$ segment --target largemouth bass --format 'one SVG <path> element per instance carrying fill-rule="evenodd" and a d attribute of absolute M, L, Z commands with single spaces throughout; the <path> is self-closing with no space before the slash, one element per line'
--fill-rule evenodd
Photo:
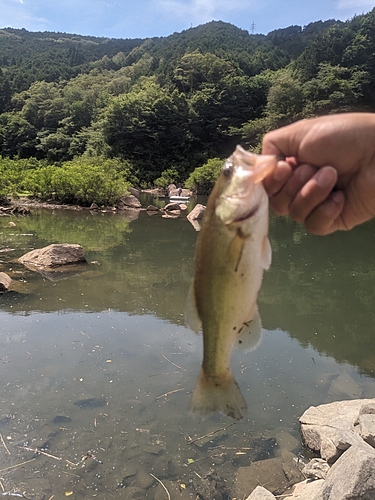
<path fill-rule="evenodd" d="M 276 167 L 277 157 L 255 155 L 238 146 L 235 151 L 226 161 L 219 177 L 209 198 L 196 246 L 194 276 L 185 312 L 185 323 L 195 332 L 202 330 L 204 349 L 202 366 L 196 387 L 193 392 L 190 405 L 191 412 L 204 418 L 217 410 L 237 420 L 244 418 L 247 411 L 246 403 L 230 369 L 230 360 L 232 348 L 236 344 L 250 350 L 259 344 L 261 337 L 261 324 L 257 304 L 257 296 L 262 283 L 263 269 L 268 269 L 271 263 L 271 249 L 268 237 L 268 197 L 261 181 Z"/>

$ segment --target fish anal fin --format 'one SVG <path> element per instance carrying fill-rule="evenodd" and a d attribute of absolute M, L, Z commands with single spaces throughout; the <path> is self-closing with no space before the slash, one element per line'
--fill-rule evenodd
<path fill-rule="evenodd" d="M 194 283 L 192 283 L 189 290 L 186 304 L 184 313 L 184 317 L 186 326 L 192 330 L 193 332 L 197 333 L 201 330 L 202 324 L 197 310 L 196 303 L 194 288 Z"/>
<path fill-rule="evenodd" d="M 230 371 L 224 373 L 220 376 L 211 377 L 206 375 L 202 368 L 198 380 L 192 395 L 189 408 L 191 413 L 200 417 L 205 418 L 218 411 L 236 420 L 241 420 L 246 416 L 247 410 L 247 406 L 239 387 Z"/>
<path fill-rule="evenodd" d="M 239 335 L 236 344 L 241 349 L 249 352 L 256 349 L 259 345 L 261 341 L 262 335 L 262 331 L 261 318 L 257 309 L 253 317 L 249 322 L 245 322 L 239 331 Z"/>
<path fill-rule="evenodd" d="M 268 270 L 271 264 L 272 258 L 272 251 L 269 239 L 267 236 L 265 236 L 262 243 L 261 258 L 261 265 L 263 269 Z"/>

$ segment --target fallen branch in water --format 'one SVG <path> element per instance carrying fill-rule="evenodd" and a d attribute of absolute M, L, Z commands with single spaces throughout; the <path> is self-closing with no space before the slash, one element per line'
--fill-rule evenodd
<path fill-rule="evenodd" d="M 170 494 L 168 490 L 160 479 L 159 479 L 154 475 L 151 473 L 150 474 L 153 478 L 159 482 L 166 492 L 168 497 L 168 500 L 171 500 L 171 498 Z"/>
<path fill-rule="evenodd" d="M 178 389 L 176 390 L 170 391 L 157 397 L 156 396 L 156 400 L 157 400 L 163 397 L 167 397 L 167 396 L 172 394 L 178 392 L 185 390 L 184 388 L 180 388 L 182 389 Z"/>
<path fill-rule="evenodd" d="M 0 434 L 0 438 L 3 445 L 8 454 L 11 454 L 3 438 L 2 434 Z"/>
<path fill-rule="evenodd" d="M 227 425 L 216 430 L 206 434 L 193 440 L 191 439 L 189 440 L 187 444 L 189 445 L 201 440 L 205 438 L 215 434 L 221 431 L 225 430 L 230 427 L 236 424 L 235 422 L 232 423 Z"/>
<path fill-rule="evenodd" d="M 55 456 L 40 450 L 37 448 L 32 448 L 25 446 L 20 446 L 20 448 L 24 449 L 27 451 L 33 452 L 37 454 L 41 454 L 50 458 L 52 458 L 59 461 L 62 461 L 62 458 L 58 457 Z"/>
<path fill-rule="evenodd" d="M 35 458 L 33 458 L 31 459 L 15 465 L 10 466 L 6 468 L 0 470 L 0 473 L 10 470 L 17 467 L 20 467 L 30 462 L 35 460 Z"/>
<path fill-rule="evenodd" d="M 180 366 L 174 363 L 170 360 L 162 353 L 162 356 L 169 362 L 174 366 L 186 372 L 187 372 L 189 371 Z"/>

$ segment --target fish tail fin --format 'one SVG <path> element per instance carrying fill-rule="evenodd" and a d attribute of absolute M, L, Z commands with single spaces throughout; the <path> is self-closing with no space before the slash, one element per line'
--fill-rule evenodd
<path fill-rule="evenodd" d="M 201 369 L 198 381 L 192 395 L 190 403 L 190 411 L 195 415 L 204 418 L 218 411 L 236 420 L 241 420 L 246 416 L 247 410 L 247 406 L 240 389 L 236 381 L 230 371 L 226 372 L 221 376 L 210 377 L 206 375 L 203 369 Z"/>

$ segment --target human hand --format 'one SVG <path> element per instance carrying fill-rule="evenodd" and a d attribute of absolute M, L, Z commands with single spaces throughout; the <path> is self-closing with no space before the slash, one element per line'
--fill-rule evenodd
<path fill-rule="evenodd" d="M 303 223 L 309 232 L 320 235 L 328 234 L 337 230 L 349 229 L 375 216 L 375 113 L 348 113 L 303 120 L 268 133 L 263 140 L 263 154 L 273 154 L 286 159 L 279 161 L 274 172 L 263 181 L 271 200 L 271 206 L 278 215 L 289 215 L 298 222 Z"/>

